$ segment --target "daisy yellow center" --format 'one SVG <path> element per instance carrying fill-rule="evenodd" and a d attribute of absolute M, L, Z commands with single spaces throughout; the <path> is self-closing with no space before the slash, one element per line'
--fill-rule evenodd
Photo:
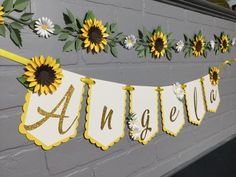
<path fill-rule="evenodd" d="M 200 41 L 199 40 L 196 44 L 196 51 L 199 52 L 201 51 L 202 47 L 202 42 Z"/>
<path fill-rule="evenodd" d="M 41 28 L 44 30 L 47 30 L 48 28 L 48 26 L 44 24 L 43 24 Z"/>
<path fill-rule="evenodd" d="M 35 73 L 35 77 L 38 83 L 39 83 L 44 86 L 44 85 L 48 86 L 53 83 L 56 77 L 56 74 L 52 67 L 47 65 L 43 65 L 39 67 Z"/>
<path fill-rule="evenodd" d="M 100 44 L 102 40 L 103 37 L 102 34 L 101 30 L 97 27 L 91 27 L 89 30 L 88 34 L 89 38 L 90 41 L 96 44 Z"/>
<path fill-rule="evenodd" d="M 157 38 L 155 42 L 155 49 L 159 52 L 161 52 L 163 50 L 164 46 L 164 42 L 161 38 Z"/>
<path fill-rule="evenodd" d="M 132 39 L 128 39 L 127 42 L 128 44 L 132 44 L 133 42 L 133 40 Z"/>

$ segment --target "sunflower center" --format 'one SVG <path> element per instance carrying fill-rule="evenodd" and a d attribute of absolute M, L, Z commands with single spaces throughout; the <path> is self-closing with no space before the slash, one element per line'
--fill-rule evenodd
<path fill-rule="evenodd" d="M 161 38 L 157 38 L 159 39 L 156 39 L 155 44 L 155 49 L 159 52 L 161 52 L 163 50 L 164 46 L 164 42 Z"/>
<path fill-rule="evenodd" d="M 196 44 L 196 51 L 199 52 L 201 51 L 202 47 L 202 42 L 200 41 L 199 40 Z"/>
<path fill-rule="evenodd" d="M 224 39 L 222 43 L 223 47 L 223 48 L 227 48 L 227 41 L 225 40 Z"/>
<path fill-rule="evenodd" d="M 218 73 L 217 72 L 213 72 L 213 80 L 217 81 L 218 79 Z"/>
<path fill-rule="evenodd" d="M 44 30 L 47 30 L 48 28 L 48 26 L 44 24 L 40 27 Z"/>
<path fill-rule="evenodd" d="M 48 86 L 53 83 L 56 77 L 55 74 L 55 72 L 51 66 L 45 65 L 43 65 L 39 67 L 35 73 L 35 77 L 38 83 L 44 86 L 44 85 Z"/>
<path fill-rule="evenodd" d="M 102 40 L 102 36 L 103 38 L 101 30 L 97 27 L 91 27 L 89 30 L 88 34 L 89 36 L 89 40 L 94 43 L 97 44 L 99 44 Z"/>

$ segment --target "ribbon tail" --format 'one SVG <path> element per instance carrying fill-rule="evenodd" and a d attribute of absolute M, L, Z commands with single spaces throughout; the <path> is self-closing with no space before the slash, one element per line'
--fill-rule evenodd
<path fill-rule="evenodd" d="M 25 58 L 21 56 L 15 54 L 2 49 L 0 49 L 0 56 L 1 56 L 8 59 L 24 65 L 27 65 L 30 61 L 30 59 Z"/>

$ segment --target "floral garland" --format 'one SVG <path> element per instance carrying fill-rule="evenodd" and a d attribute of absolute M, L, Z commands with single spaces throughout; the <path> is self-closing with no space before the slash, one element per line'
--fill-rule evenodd
<path fill-rule="evenodd" d="M 135 49 L 139 58 L 150 56 L 155 59 L 164 57 L 171 61 L 172 57 L 172 52 L 179 53 L 183 51 L 185 57 L 190 56 L 206 58 L 209 51 L 214 51 L 216 55 L 222 53 L 230 52 L 231 46 L 235 46 L 236 38 L 230 39 L 229 35 L 223 32 L 218 36 L 214 34 L 214 40 L 207 41 L 204 35 L 203 36 L 201 31 L 189 38 L 185 33 L 184 35 L 184 40 L 177 41 L 173 39 L 171 33 L 166 34 L 161 28 L 161 26 L 157 26 L 154 30 L 148 31 L 144 26 L 142 30 L 138 30 L 138 34 L 136 37 L 134 34 L 128 35 L 124 35 L 123 32 L 118 32 L 118 25 L 115 23 L 107 23 L 105 24 L 94 15 L 93 11 L 88 10 L 83 19 L 77 18 L 71 11 L 67 9 L 67 12 L 63 14 L 64 16 L 65 26 L 62 27 L 52 22 L 48 17 L 41 17 L 36 20 L 32 20 L 34 13 L 24 13 L 25 10 L 29 5 L 30 0 L 4 0 L 0 8 L 0 36 L 6 37 L 6 32 L 8 29 L 10 38 L 17 47 L 22 47 L 21 30 L 27 27 L 40 37 L 47 39 L 52 35 L 58 35 L 58 40 L 64 42 L 63 51 L 65 52 L 85 50 L 89 53 L 97 54 L 101 52 L 110 53 L 115 57 L 118 57 L 118 53 L 117 46 L 119 45 L 128 50 Z M 13 16 L 16 14 L 17 17 Z"/>

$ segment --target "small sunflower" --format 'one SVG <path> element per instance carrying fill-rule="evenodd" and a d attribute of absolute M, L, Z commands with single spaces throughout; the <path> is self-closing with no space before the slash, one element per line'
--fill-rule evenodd
<path fill-rule="evenodd" d="M 3 6 L 0 6 L 0 25 L 3 25 L 4 23 L 4 16 L 3 18 L 4 13 Z"/>
<path fill-rule="evenodd" d="M 229 35 L 223 34 L 222 35 L 220 38 L 220 49 L 222 53 L 224 53 L 228 51 L 229 50 L 230 40 L 228 36 Z"/>
<path fill-rule="evenodd" d="M 42 56 L 38 57 L 33 57 L 31 61 L 26 65 L 25 70 L 26 70 L 24 74 L 26 78 L 26 81 L 29 82 L 29 88 L 32 88 L 35 93 L 37 93 L 42 94 L 42 93 L 46 94 L 55 92 L 61 83 L 62 77 L 63 79 L 62 69 L 60 68 L 60 64 L 56 63 L 56 60 L 49 56 L 46 59 Z"/>
<path fill-rule="evenodd" d="M 212 85 L 217 85 L 219 81 L 220 78 L 219 73 L 219 69 L 217 67 L 213 67 L 211 68 L 210 69 L 210 73 L 209 71 L 210 76 L 210 80 Z"/>
<path fill-rule="evenodd" d="M 159 32 L 155 32 L 152 36 L 151 38 L 150 49 L 151 47 L 151 52 L 155 58 L 159 58 L 164 56 L 167 48 L 168 47 L 167 42 L 167 37 L 163 32 L 157 31 Z"/>
<path fill-rule="evenodd" d="M 194 41 L 192 47 L 192 54 L 197 57 L 200 57 L 198 56 L 203 55 L 205 48 L 205 41 L 202 35 L 198 34 L 200 35 L 196 35 L 194 39 Z"/>
<path fill-rule="evenodd" d="M 84 41 L 84 47 L 87 48 L 92 51 L 98 53 L 102 50 L 103 50 L 105 45 L 107 45 L 107 39 L 106 39 L 109 35 L 106 31 L 106 27 L 101 23 L 103 22 L 95 19 L 89 19 L 85 21 L 81 30 L 82 32 L 81 36 Z"/>

